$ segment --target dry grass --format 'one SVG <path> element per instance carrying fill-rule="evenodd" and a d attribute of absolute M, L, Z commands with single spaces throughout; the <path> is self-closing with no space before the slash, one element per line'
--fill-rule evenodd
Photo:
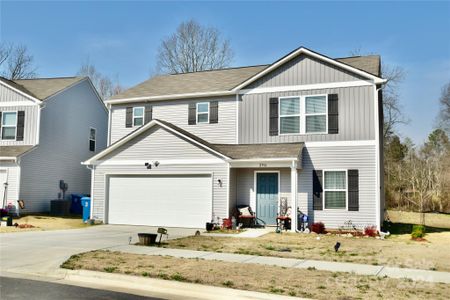
<path fill-rule="evenodd" d="M 392 223 L 420 224 L 421 218 L 421 213 L 401 211 L 389 210 L 388 209 L 387 214 Z M 425 225 L 427 226 L 439 228 L 450 228 L 450 214 L 425 213 L 424 216 Z"/>
<path fill-rule="evenodd" d="M 133 275 L 196 283 L 217 286 L 287 295 L 321 299 L 413 299 L 446 299 L 450 291 L 450 285 L 442 284 L 419 282 L 403 279 L 396 279 L 356 275 L 348 273 L 336 273 L 313 270 L 297 269 L 251 264 L 230 263 L 226 262 L 143 255 L 104 251 L 95 251 L 73 256 L 61 266 L 70 269 L 81 269 Z"/>
<path fill-rule="evenodd" d="M 320 260 L 358 263 L 376 265 L 382 265 L 431 270 L 450 271 L 450 252 L 447 248 L 450 244 L 450 232 L 428 233 L 425 242 L 418 242 L 410 240 L 410 235 L 396 235 L 384 240 L 362 237 L 350 237 L 335 235 L 321 235 L 317 241 L 318 234 L 304 234 L 286 233 L 280 234 L 270 233 L 258 238 L 213 237 L 209 236 L 194 236 L 168 241 L 163 247 L 244 254 Z M 333 248 L 338 240 L 341 244 L 340 250 L 336 253 Z M 291 252 L 279 251 L 286 248 Z"/>
<path fill-rule="evenodd" d="M 84 228 L 90 225 L 83 223 L 81 217 L 56 217 L 45 215 L 29 215 L 20 218 L 14 219 L 12 223 L 25 224 L 30 224 L 34 226 L 34 228 L 21 228 L 1 226 L 0 229 L 0 233 L 13 232 L 35 231 L 38 230 L 52 230 L 71 229 Z"/>

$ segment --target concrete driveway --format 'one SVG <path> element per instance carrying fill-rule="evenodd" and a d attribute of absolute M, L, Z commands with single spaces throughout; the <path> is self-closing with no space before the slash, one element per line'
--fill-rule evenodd
<path fill-rule="evenodd" d="M 46 231 L 34 231 L 14 233 L 6 233 L 0 234 L 0 274 L 14 273 L 43 276 L 52 276 L 56 277 L 64 273 L 59 268 L 62 262 L 72 255 L 77 253 L 100 249 L 107 249 L 111 247 L 129 244 L 129 238 L 132 238 L 131 244 L 138 242 L 137 233 L 141 232 L 156 233 L 157 228 L 153 227 L 116 225 L 100 225 L 81 229 Z M 168 228 L 169 238 L 173 239 L 195 234 L 196 229 L 176 228 Z"/>

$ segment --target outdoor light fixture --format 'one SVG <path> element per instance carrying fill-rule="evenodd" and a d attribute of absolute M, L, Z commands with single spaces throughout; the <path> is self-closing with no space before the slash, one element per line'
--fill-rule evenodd
<path fill-rule="evenodd" d="M 147 162 L 146 161 L 145 166 L 147 169 L 151 169 L 152 167 L 153 166 L 149 163 Z"/>
<path fill-rule="evenodd" d="M 218 179 L 218 183 L 221 188 L 222 186 L 222 180 L 220 179 Z"/>
<path fill-rule="evenodd" d="M 160 163 L 158 162 L 160 161 L 155 161 L 154 163 L 155 167 L 158 167 Z"/>

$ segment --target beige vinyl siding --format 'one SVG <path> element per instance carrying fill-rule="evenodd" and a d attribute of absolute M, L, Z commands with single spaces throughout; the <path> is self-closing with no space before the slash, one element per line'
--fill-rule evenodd
<path fill-rule="evenodd" d="M 314 84 L 321 83 L 340 82 L 353 81 L 362 79 L 361 77 L 317 59 L 304 55 L 300 55 L 259 79 L 245 88 L 257 88 L 296 85 Z"/>
<path fill-rule="evenodd" d="M 343 225 L 346 221 L 351 220 L 356 226 L 377 225 L 376 214 L 376 182 L 375 145 L 371 146 L 344 146 L 306 147 L 303 151 L 303 169 L 299 171 L 298 184 L 298 205 L 302 212 L 306 212 L 311 218 L 311 222 L 323 222 L 327 228 L 338 228 Z M 313 188 L 312 181 L 312 169 L 320 170 L 329 169 L 359 169 L 359 211 L 335 210 L 313 210 L 312 197 Z"/>
<path fill-rule="evenodd" d="M 153 119 L 160 119 L 171 123 L 194 134 L 211 143 L 236 143 L 236 96 L 229 97 L 219 97 L 195 99 L 161 101 L 148 103 L 153 106 Z M 192 125 L 188 125 L 188 104 L 194 102 L 208 102 L 211 101 L 219 101 L 219 118 L 218 123 L 212 124 L 207 123 Z M 146 103 L 135 103 L 128 105 L 114 105 L 111 109 L 111 143 L 113 143 L 138 127 L 127 128 L 125 125 L 126 111 L 126 107 L 135 107 L 144 106 Z"/>
<path fill-rule="evenodd" d="M 161 161 L 161 160 L 186 159 L 204 159 L 213 158 L 208 152 L 177 136 L 163 128 L 158 126 L 154 126 L 142 134 L 122 146 L 121 146 L 100 160 L 140 160 L 153 159 Z"/>
<path fill-rule="evenodd" d="M 16 163 L 0 161 L 0 170 L 6 170 L 6 173 L 8 185 L 7 191 L 6 204 L 10 203 L 15 206 L 17 205 L 17 200 L 19 200 L 19 190 L 20 186 L 19 185 L 20 167 Z M 2 194 L 0 199 L 3 200 L 3 194 Z M 2 181 L 0 184 L 4 185 Z M 3 188 L 0 190 L 3 191 Z"/>
<path fill-rule="evenodd" d="M 287 168 L 267 168 L 269 169 L 261 168 L 256 169 L 254 168 L 240 168 L 236 170 L 236 199 L 237 205 L 251 205 L 252 210 L 256 211 L 256 202 L 255 179 L 255 171 L 280 171 L 280 188 L 279 192 L 280 198 L 285 196 L 288 200 L 288 203 L 290 203 L 291 197 L 291 191 L 290 174 L 291 170 Z"/>
<path fill-rule="evenodd" d="M 59 180 L 64 180 L 69 186 L 66 196 L 72 193 L 90 193 L 90 171 L 80 163 L 106 148 L 107 126 L 107 113 L 88 81 L 86 80 L 46 100 L 45 105 L 41 112 L 41 124 L 40 143 L 36 148 L 21 159 L 21 185 L 20 198 L 25 201 L 26 212 L 37 212 L 48 211 L 50 200 L 57 198 L 59 191 Z M 96 152 L 89 151 L 89 131 L 90 127 L 96 128 Z"/>
<path fill-rule="evenodd" d="M 93 189 L 93 217 L 101 220 L 105 220 L 106 193 L 107 188 L 105 184 L 106 174 L 165 174 L 194 174 L 203 173 L 212 174 L 213 192 L 213 216 L 223 218 L 228 217 L 227 204 L 228 178 L 228 165 L 224 163 L 220 164 L 215 164 L 207 165 L 203 164 L 177 165 L 167 165 L 161 164 L 157 169 L 147 170 L 144 166 L 136 165 L 131 166 L 123 165 L 100 165 L 96 167 L 94 172 L 95 178 Z M 222 187 L 218 183 L 219 178 L 222 182 Z M 128 187 L 124 186 L 125 190 Z"/>
<path fill-rule="evenodd" d="M 240 103 L 240 114 L 239 143 L 271 143 L 294 142 L 317 141 L 374 140 L 375 138 L 374 105 L 373 86 L 363 86 L 361 87 L 353 87 L 296 91 L 242 95 Z M 339 126 L 339 134 L 295 134 L 287 135 L 269 136 L 269 101 L 271 97 L 298 96 L 324 94 L 338 94 Z"/>

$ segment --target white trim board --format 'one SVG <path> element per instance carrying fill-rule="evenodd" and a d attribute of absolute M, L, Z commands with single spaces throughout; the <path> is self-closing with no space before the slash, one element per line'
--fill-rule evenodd
<path fill-rule="evenodd" d="M 11 102 L 3 102 L 0 104 L 0 108 L 3 107 L 7 107 L 24 106 L 35 106 L 38 104 L 28 101 L 15 101 Z"/>
<path fill-rule="evenodd" d="M 205 164 L 209 165 L 218 164 L 224 164 L 224 161 L 220 159 L 175 159 L 171 160 L 156 160 L 159 162 L 159 166 L 172 165 L 192 165 Z M 99 160 L 93 165 L 106 166 L 136 166 L 145 165 L 145 163 L 150 163 L 154 164 L 155 160 Z"/>
<path fill-rule="evenodd" d="M 315 147 L 322 147 L 349 146 L 376 146 L 377 141 L 373 140 L 354 140 L 352 141 L 330 141 L 310 142 L 305 142 L 305 147 L 310 147 L 308 148 Z"/>
<path fill-rule="evenodd" d="M 297 85 L 287 86 L 269 87 L 263 88 L 243 89 L 239 91 L 239 94 L 250 95 L 250 94 L 269 93 L 277 92 L 298 91 L 324 89 L 344 88 L 351 87 L 372 86 L 373 84 L 372 82 L 360 80 L 355 80 L 357 81 L 339 82 L 327 83 L 313 84 Z"/>
<path fill-rule="evenodd" d="M 155 96 L 141 97 L 126 98 L 118 99 L 106 100 L 105 103 L 110 104 L 131 103 L 133 102 L 152 101 L 166 100 L 179 99 L 192 98 L 201 97 L 220 96 L 233 95 L 236 93 L 232 91 L 219 91 L 215 92 L 201 92 L 195 93 L 175 94 Z"/>

